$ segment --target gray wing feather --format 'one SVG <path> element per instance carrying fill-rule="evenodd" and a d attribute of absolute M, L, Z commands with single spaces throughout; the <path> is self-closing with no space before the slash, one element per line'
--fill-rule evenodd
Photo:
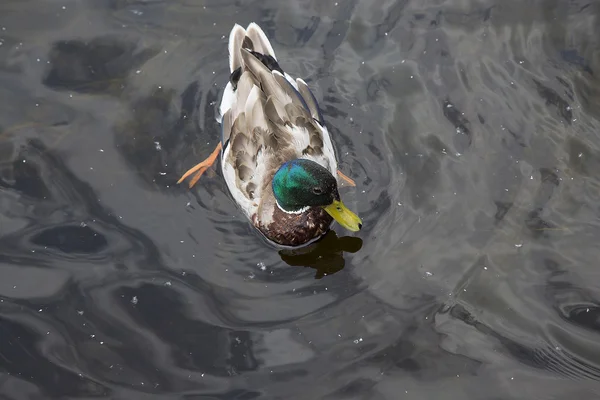
<path fill-rule="evenodd" d="M 303 80 L 299 78 L 295 80 L 298 87 L 298 90 L 303 99 L 304 99 L 312 117 L 313 118 L 323 124 L 323 119 L 318 105 L 314 96 L 307 85 Z"/>

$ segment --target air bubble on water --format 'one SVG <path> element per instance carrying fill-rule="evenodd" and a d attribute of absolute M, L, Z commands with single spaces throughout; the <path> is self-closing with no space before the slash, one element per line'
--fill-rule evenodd
<path fill-rule="evenodd" d="M 425 275 L 429 277 L 433 276 L 433 273 L 427 271 L 426 270 Z"/>
<path fill-rule="evenodd" d="M 84 311 L 82 310 L 77 310 L 78 315 L 84 315 Z"/>
<path fill-rule="evenodd" d="M 131 298 L 131 303 L 135 305 L 138 303 L 138 299 L 137 296 L 133 296 L 132 300 Z"/>
<path fill-rule="evenodd" d="M 137 10 L 135 9 L 130 11 L 135 15 L 139 16 L 143 15 L 143 11 Z"/>
<path fill-rule="evenodd" d="M 515 244 L 515 247 L 520 248 L 524 245 L 521 243 L 518 244 Z"/>
<path fill-rule="evenodd" d="M 249 279 L 253 279 L 255 278 L 255 274 L 252 272 L 250 272 L 250 274 L 248 276 Z"/>
<path fill-rule="evenodd" d="M 357 338 L 359 339 L 355 339 L 353 342 L 356 344 L 357 344 L 363 341 L 363 340 L 362 338 Z"/>
<path fill-rule="evenodd" d="M 581 151 L 578 155 L 579 159 L 580 158 L 584 155 L 583 154 Z"/>
<path fill-rule="evenodd" d="M 257 268 L 258 266 L 261 271 L 266 271 L 266 267 L 267 268 L 265 264 L 263 263 L 265 262 L 260 262 L 258 263 L 257 264 Z"/>
<path fill-rule="evenodd" d="M 165 281 L 165 286 L 171 286 L 172 284 L 172 282 L 171 281 L 167 281 L 166 283 Z"/>

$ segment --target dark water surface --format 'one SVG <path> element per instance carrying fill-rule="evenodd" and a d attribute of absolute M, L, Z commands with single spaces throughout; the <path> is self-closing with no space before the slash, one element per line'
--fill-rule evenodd
<path fill-rule="evenodd" d="M 266 1 L 194 0 L 3 0 L 0 4 L 0 399 L 487 399 L 491 400 L 592 399 L 600 397 L 600 2 L 570 0 L 353 0 Z M 354 238 L 341 228 L 304 254 L 281 254 L 264 243 L 232 202 L 220 173 L 205 176 L 193 190 L 174 184 L 183 172 L 209 154 L 220 136 L 214 116 L 228 73 L 226 40 L 233 23 L 259 22 L 271 38 L 283 69 L 307 79 L 321 103 L 344 170 L 359 186 L 343 190 L 345 201 L 363 217 L 365 228 Z"/>

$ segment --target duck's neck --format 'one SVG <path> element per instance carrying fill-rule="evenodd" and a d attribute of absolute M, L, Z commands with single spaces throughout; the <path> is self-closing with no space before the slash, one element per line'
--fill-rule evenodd
<path fill-rule="evenodd" d="M 282 205 L 275 197 L 275 201 L 278 208 L 284 212 L 288 214 L 300 214 L 307 211 L 310 207 L 311 206 L 299 207 L 298 206 Z"/>

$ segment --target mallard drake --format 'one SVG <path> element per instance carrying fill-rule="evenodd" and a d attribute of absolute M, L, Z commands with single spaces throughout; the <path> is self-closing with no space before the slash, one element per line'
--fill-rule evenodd
<path fill-rule="evenodd" d="M 351 231 L 359 231 L 363 225 L 361 219 L 343 204 L 338 191 L 338 182 L 355 186 L 354 182 L 337 169 L 337 162 L 331 139 L 315 97 L 303 79 L 294 79 L 282 70 L 271 44 L 261 28 L 256 23 L 250 23 L 246 29 L 235 23 L 228 42 L 230 77 L 223 94 L 218 120 L 222 128 L 221 140 L 209 157 L 186 172 L 178 183 L 195 173 L 189 184 L 190 189 L 221 154 L 222 173 L 231 195 L 254 226 L 269 240 L 279 245 L 296 247 L 316 240 L 327 232 L 334 219 L 342 226 Z"/>

